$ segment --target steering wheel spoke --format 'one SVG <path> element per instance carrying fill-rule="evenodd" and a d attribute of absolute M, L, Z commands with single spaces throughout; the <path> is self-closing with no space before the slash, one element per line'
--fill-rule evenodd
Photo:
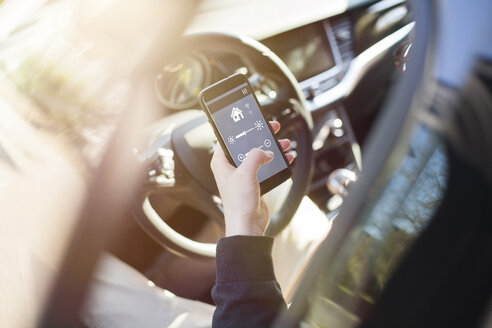
<path fill-rule="evenodd" d="M 159 147 L 148 165 L 147 172 L 146 183 L 144 183 L 144 191 L 148 196 L 157 195 L 162 199 L 172 199 L 182 205 L 187 205 L 203 212 L 211 218 L 220 223 L 223 223 L 223 214 L 220 199 L 209 192 L 196 183 L 176 157 L 174 152 L 171 148 Z M 166 216 L 173 213 L 160 214 Z M 155 196 L 149 198 L 156 198 Z"/>
<path fill-rule="evenodd" d="M 205 214 L 221 226 L 224 226 L 224 216 L 223 211 L 222 204 L 219 197 L 212 195 L 206 190 L 198 186 L 189 189 L 185 192 L 178 196 L 182 203 L 182 204 L 186 205 L 200 211 Z"/>

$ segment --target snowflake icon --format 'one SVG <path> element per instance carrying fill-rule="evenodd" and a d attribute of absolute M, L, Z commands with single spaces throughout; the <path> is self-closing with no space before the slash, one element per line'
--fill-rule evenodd
<path fill-rule="evenodd" d="M 229 136 L 227 139 L 229 143 L 230 144 L 234 144 L 235 142 L 235 138 L 233 136 Z"/>
<path fill-rule="evenodd" d="M 258 120 L 256 122 L 255 120 L 254 126 L 257 131 L 258 129 L 258 131 L 263 129 L 264 127 L 264 126 L 263 122 L 262 122 Z"/>

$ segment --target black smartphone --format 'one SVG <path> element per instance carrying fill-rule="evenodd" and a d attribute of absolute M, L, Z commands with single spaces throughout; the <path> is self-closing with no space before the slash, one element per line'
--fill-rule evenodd
<path fill-rule="evenodd" d="M 291 175 L 291 169 L 274 134 L 272 129 L 262 113 L 259 103 L 249 82 L 243 74 L 234 74 L 202 90 L 199 96 L 199 101 L 213 128 L 217 138 L 230 162 L 237 167 L 241 164 L 251 149 L 256 148 L 273 151 L 274 159 L 269 163 L 259 168 L 258 179 L 262 195 L 288 179 Z"/>

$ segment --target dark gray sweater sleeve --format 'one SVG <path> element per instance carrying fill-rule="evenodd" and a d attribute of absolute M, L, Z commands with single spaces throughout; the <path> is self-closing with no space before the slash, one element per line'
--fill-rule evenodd
<path fill-rule="evenodd" d="M 220 239 L 217 245 L 217 269 L 216 284 L 212 290 L 212 297 L 217 307 L 214 313 L 212 328 L 235 327 L 239 328 L 246 327 L 270 327 L 280 311 L 286 308 L 286 304 L 283 298 L 280 287 L 275 278 L 271 253 L 274 239 L 270 237 L 235 236 Z"/>

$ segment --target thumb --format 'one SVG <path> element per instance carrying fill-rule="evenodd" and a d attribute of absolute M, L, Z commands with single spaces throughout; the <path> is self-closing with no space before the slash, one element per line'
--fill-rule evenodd
<path fill-rule="evenodd" d="M 257 148 L 253 148 L 248 154 L 243 162 L 239 167 L 239 169 L 250 174 L 256 178 L 258 171 L 261 166 L 267 164 L 272 160 L 274 156 L 273 152 L 269 151 L 264 151 Z"/>

